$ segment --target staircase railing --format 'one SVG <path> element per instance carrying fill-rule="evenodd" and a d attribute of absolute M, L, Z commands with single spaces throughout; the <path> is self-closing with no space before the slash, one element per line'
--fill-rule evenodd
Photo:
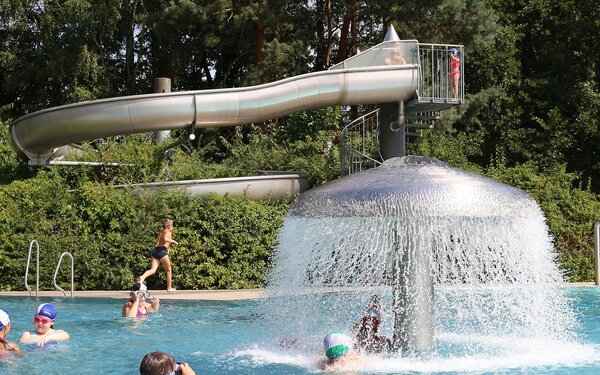
<path fill-rule="evenodd" d="M 340 136 L 341 175 L 345 176 L 361 170 L 372 168 L 382 163 L 382 157 L 379 150 L 379 110 L 377 109 L 368 113 L 353 121 L 342 129 Z"/>

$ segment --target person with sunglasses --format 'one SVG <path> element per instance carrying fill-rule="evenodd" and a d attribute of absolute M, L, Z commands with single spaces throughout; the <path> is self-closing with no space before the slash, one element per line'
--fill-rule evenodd
<path fill-rule="evenodd" d="M 49 342 L 67 341 L 70 339 L 70 335 L 66 331 L 54 329 L 54 323 L 56 319 L 57 313 L 55 306 L 49 303 L 42 304 L 37 308 L 37 312 L 34 316 L 34 330 L 24 332 L 19 341 L 20 343 L 31 344 L 36 344 L 39 346 L 43 346 Z"/>
<path fill-rule="evenodd" d="M 122 312 L 122 317 L 141 318 L 148 318 L 148 312 L 158 312 L 160 305 L 160 300 L 155 296 L 150 297 L 150 295 L 147 291 L 147 285 L 138 282 L 133 285 L 130 291 L 130 299 L 123 305 Z M 152 298 L 152 304 L 146 302 L 146 298 Z"/>

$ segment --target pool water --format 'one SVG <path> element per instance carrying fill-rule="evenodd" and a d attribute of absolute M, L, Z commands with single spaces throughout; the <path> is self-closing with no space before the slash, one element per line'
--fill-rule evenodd
<path fill-rule="evenodd" d="M 231 302 L 162 300 L 160 311 L 145 319 L 128 319 L 120 317 L 122 304 L 127 300 L 75 298 L 0 297 L 0 305 L 11 313 L 12 327 L 8 339 L 16 343 L 22 332 L 33 328 L 33 313 L 39 304 L 49 302 L 56 305 L 58 312 L 55 328 L 67 330 L 71 336 L 70 342 L 51 344 L 44 348 L 21 344 L 22 354 L 0 356 L 0 374 L 138 374 L 140 361 L 146 353 L 156 350 L 165 351 L 181 362 L 188 362 L 198 374 L 307 374 L 319 372 L 316 365 L 322 356 L 321 341 L 315 340 L 314 345 L 288 348 L 279 344 L 287 338 L 284 331 L 279 337 L 268 337 L 263 327 L 270 317 L 259 313 L 261 302 L 256 300 Z M 406 358 L 392 355 L 369 358 L 367 364 L 351 370 L 359 374 L 402 373 L 408 374 L 427 373 L 460 374 L 464 373 L 573 374 L 600 373 L 600 288 L 588 287 L 565 287 L 565 292 L 571 299 L 577 318 L 577 324 L 569 329 L 575 338 L 562 340 L 552 339 L 541 340 L 524 338 L 519 340 L 481 335 L 462 335 L 440 332 L 436 335 L 436 349 L 432 352 Z M 484 346 L 486 350 L 478 350 L 475 355 L 468 349 L 473 346 Z"/>

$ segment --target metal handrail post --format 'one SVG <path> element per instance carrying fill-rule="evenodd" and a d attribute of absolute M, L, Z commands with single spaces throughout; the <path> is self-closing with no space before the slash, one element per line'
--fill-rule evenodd
<path fill-rule="evenodd" d="M 57 285 L 56 280 L 57 274 L 61 264 L 63 256 L 67 255 L 70 257 L 71 261 L 71 297 L 73 297 L 74 287 L 74 259 L 71 253 L 67 252 L 63 252 L 60 256 L 54 275 L 53 283 L 54 283 L 55 288 L 56 288 L 62 292 L 66 297 L 66 292 L 61 288 Z"/>
<path fill-rule="evenodd" d="M 594 255 L 595 259 L 595 285 L 600 285 L 600 220 L 595 223 L 594 227 L 595 249 Z"/>
<path fill-rule="evenodd" d="M 31 257 L 31 253 L 34 242 L 36 245 L 36 297 L 38 296 L 39 290 L 39 244 L 37 240 L 33 240 L 30 242 L 27 262 L 25 276 L 25 286 L 26 290 L 30 293 L 28 294 L 31 295 L 31 289 L 28 285 L 28 275 Z"/>

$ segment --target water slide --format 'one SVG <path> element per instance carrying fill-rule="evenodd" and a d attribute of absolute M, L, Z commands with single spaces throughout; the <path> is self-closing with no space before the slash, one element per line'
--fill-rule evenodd
<path fill-rule="evenodd" d="M 14 146 L 18 153 L 32 165 L 47 165 L 56 148 L 73 143 L 118 135 L 190 128 L 193 124 L 197 128 L 233 126 L 269 120 L 296 112 L 327 106 L 370 104 L 405 101 L 415 96 L 418 82 L 418 45 L 416 40 L 384 42 L 350 58 L 326 71 L 305 74 L 261 85 L 239 88 L 163 93 L 110 98 L 65 105 L 34 112 L 18 119 L 11 125 L 11 133 Z M 389 58 L 392 52 L 399 52 L 405 57 L 402 65 L 391 65 Z"/>

